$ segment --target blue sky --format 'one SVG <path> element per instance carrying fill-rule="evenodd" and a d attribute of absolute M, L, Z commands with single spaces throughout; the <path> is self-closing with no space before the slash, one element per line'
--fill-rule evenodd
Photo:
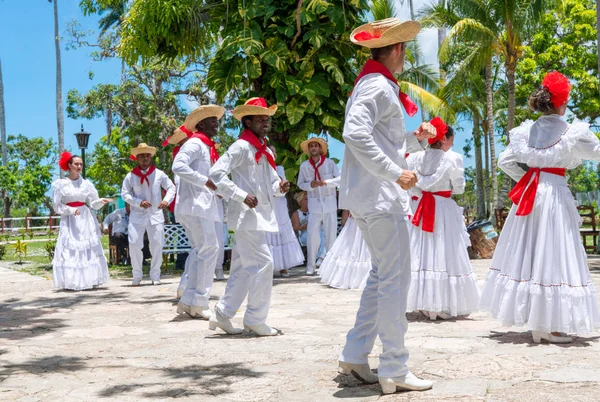
<path fill-rule="evenodd" d="M 6 125 L 8 134 L 23 134 L 29 137 L 40 136 L 56 140 L 57 136 L 55 102 L 55 63 L 53 9 L 53 4 L 43 0 L 0 0 L 0 54 L 3 72 L 6 112 Z M 74 88 L 83 93 L 100 83 L 118 83 L 120 79 L 120 64 L 117 60 L 98 62 L 93 62 L 90 57 L 91 49 L 66 50 L 63 39 L 62 47 L 63 96 L 66 100 L 67 91 Z M 105 124 L 103 119 L 87 120 L 71 120 L 65 114 L 65 145 L 67 149 L 78 150 L 74 134 L 79 131 L 82 122 L 86 131 L 92 133 L 88 150 L 105 134 Z M 59 4 L 60 36 L 65 36 L 67 23 L 75 18 L 81 25 L 84 30 L 97 30 L 98 16 L 84 17 L 78 5 L 79 0 L 61 0 Z M 420 40 L 426 63 L 436 64 L 437 32 L 431 30 L 420 33 Z M 463 122 L 463 131 L 458 131 L 454 149 L 461 154 L 465 138 L 470 138 L 472 128 L 470 122 Z M 343 154 L 343 144 L 331 139 L 331 157 L 341 159 Z M 421 122 L 419 113 L 413 118 L 406 118 L 407 130 L 414 130 Z M 401 18 L 408 18 L 408 5 L 401 8 Z M 426 0 L 415 0 L 417 10 Z M 94 74 L 93 80 L 88 77 L 91 70 Z M 466 165 L 472 165 L 471 161 L 465 160 Z"/>

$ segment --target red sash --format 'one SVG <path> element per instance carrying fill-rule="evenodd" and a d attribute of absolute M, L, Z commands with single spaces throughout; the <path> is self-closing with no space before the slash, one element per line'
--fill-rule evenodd
<path fill-rule="evenodd" d="M 203 143 L 209 147 L 210 151 L 210 156 L 211 164 L 214 164 L 219 159 L 219 155 L 217 150 L 215 146 L 215 141 L 210 138 L 203 133 L 201 132 L 195 132 L 192 136 L 191 138 L 196 138 L 200 139 Z"/>
<path fill-rule="evenodd" d="M 535 198 L 539 182 L 539 178 L 542 172 L 548 173 L 564 177 L 566 174 L 566 168 L 530 168 L 528 172 L 523 176 L 510 192 L 508 195 L 513 202 L 518 205 L 516 216 L 525 216 L 531 213 L 535 202 Z"/>
<path fill-rule="evenodd" d="M 436 205 L 435 196 L 440 196 L 446 198 L 451 198 L 451 191 L 447 191 L 431 192 L 423 191 L 422 196 L 414 216 L 412 223 L 418 227 L 422 220 L 422 230 L 426 232 L 434 232 L 434 225 L 436 209 Z"/>
<path fill-rule="evenodd" d="M 314 175 L 314 181 L 318 181 L 317 180 L 321 181 L 321 177 L 318 168 L 324 164 L 326 157 L 325 155 L 322 155 L 320 161 L 316 164 L 312 158 L 312 157 L 309 158 L 309 162 L 310 164 L 314 169 L 315 170 Z"/>
<path fill-rule="evenodd" d="M 83 202 L 70 202 L 66 204 L 66 205 L 70 207 L 80 207 L 85 206 L 85 203 Z"/>
<path fill-rule="evenodd" d="M 144 181 L 146 181 L 150 187 L 150 183 L 148 177 L 148 176 L 152 174 L 155 170 L 156 169 L 154 165 L 151 165 L 148 170 L 146 174 L 143 174 L 139 166 L 137 166 L 130 172 L 133 174 L 139 177 L 140 177 L 140 183 L 144 185 Z"/>
<path fill-rule="evenodd" d="M 276 169 L 275 161 L 273 157 L 267 150 L 267 144 L 265 139 L 259 139 L 251 130 L 245 129 L 239 137 L 239 139 L 249 142 L 251 145 L 257 149 L 255 156 L 256 163 L 258 164 L 261 157 L 264 155 L 269 163 L 273 169 Z"/>
<path fill-rule="evenodd" d="M 382 64 L 374 60 L 370 59 L 365 63 L 355 82 L 355 86 L 362 77 L 368 74 L 375 73 L 382 74 L 386 78 L 394 83 L 398 84 L 397 80 L 389 70 Z M 402 104 L 405 110 L 410 117 L 414 116 L 418 112 L 418 107 L 412 100 L 408 95 L 400 91 L 399 94 L 400 101 Z"/>

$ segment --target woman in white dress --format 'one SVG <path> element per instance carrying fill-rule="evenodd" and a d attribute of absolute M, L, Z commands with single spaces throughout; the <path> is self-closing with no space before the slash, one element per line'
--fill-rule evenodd
<path fill-rule="evenodd" d="M 56 213 L 61 215 L 60 228 L 52 264 L 55 287 L 59 289 L 80 290 L 89 289 L 103 284 L 108 281 L 109 276 L 107 263 L 100 240 L 101 236 L 99 224 L 91 209 L 97 210 L 102 208 L 110 199 L 100 198 L 93 184 L 81 177 L 83 163 L 81 158 L 64 151 L 60 158 L 59 165 L 61 169 L 68 172 L 68 176 L 57 180 L 52 183 L 53 197 L 53 207 Z"/>
<path fill-rule="evenodd" d="M 327 253 L 325 258 L 319 270 L 319 274 L 322 283 L 334 288 L 343 289 L 364 289 L 370 271 L 372 267 L 370 254 L 368 248 L 356 223 L 348 211 L 344 210 L 342 217 L 343 228 L 332 247 Z"/>
<path fill-rule="evenodd" d="M 279 233 L 267 233 L 267 240 L 274 262 L 274 273 L 279 272 L 282 277 L 289 277 L 288 269 L 304 264 L 304 256 L 300 244 L 292 226 L 286 199 L 285 194 L 276 194 L 273 199 L 275 216 L 278 224 Z M 278 175 L 282 181 L 286 180 L 285 172 L 282 166 L 277 165 L 276 170 Z M 275 159 L 277 159 L 275 147 L 270 146 Z"/>
<path fill-rule="evenodd" d="M 529 100 L 529 107 L 543 114 L 536 122 L 528 120 L 510 132 L 510 143 L 500 156 L 498 164 L 500 168 L 518 182 L 509 195 L 514 203 L 501 233 L 483 291 L 481 307 L 487 310 L 505 326 L 526 326 L 531 331 L 534 342 L 538 343 L 543 339 L 553 343 L 570 343 L 569 333 L 587 333 L 600 326 L 600 314 L 596 292 L 592 282 L 579 232 L 580 220 L 576 205 L 565 178 L 566 171 L 579 166 L 583 160 L 600 160 L 600 144 L 597 138 L 589 129 L 589 124 L 579 121 L 568 124 L 560 118 L 566 113 L 570 87 L 568 79 L 557 72 L 550 72 L 544 79 L 540 88 L 533 93 Z M 529 167 L 529 171 L 522 170 L 524 165 Z"/>
<path fill-rule="evenodd" d="M 409 168 L 417 173 L 417 182 L 419 202 L 413 213 L 412 223 L 410 227 L 412 266 L 411 283 L 408 296 L 408 311 L 419 311 L 432 320 L 439 318 L 446 319 L 462 315 L 467 315 L 478 309 L 479 293 L 475 275 L 472 271 L 467 249 L 470 244 L 461 209 L 451 197 L 452 194 L 464 193 L 465 183 L 462 158 L 458 159 L 448 153 L 453 144 L 454 131 L 437 116 L 430 123 L 436 127 L 437 136 L 428 140 L 429 146 L 426 150 L 410 155 L 408 159 Z"/>

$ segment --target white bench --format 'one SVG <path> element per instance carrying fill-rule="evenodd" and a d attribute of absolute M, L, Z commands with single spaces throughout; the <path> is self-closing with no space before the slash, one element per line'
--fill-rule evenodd
<path fill-rule="evenodd" d="M 191 249 L 188 238 L 182 225 L 178 224 L 164 224 L 164 241 L 162 253 L 163 253 L 163 263 L 168 267 L 168 254 L 175 254 L 188 253 Z M 225 252 L 227 253 L 231 251 L 231 247 L 229 245 L 229 238 L 228 238 L 224 248 Z"/>

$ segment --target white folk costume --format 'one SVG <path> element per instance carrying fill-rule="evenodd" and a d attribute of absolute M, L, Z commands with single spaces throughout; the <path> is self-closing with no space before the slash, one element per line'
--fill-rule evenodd
<path fill-rule="evenodd" d="M 366 285 L 367 279 L 372 266 L 370 252 L 354 219 L 350 216 L 336 240 L 332 248 L 328 252 L 319 270 L 319 275 L 321 278 L 321 282 L 335 288 L 342 289 L 363 289 Z"/>
<path fill-rule="evenodd" d="M 234 317 L 244 300 L 249 297 L 243 322 L 245 328 L 260 335 L 274 335 L 278 333 L 265 325 L 270 305 L 273 271 L 273 259 L 267 240 L 267 233 L 278 233 L 278 226 L 274 211 L 274 194 L 280 193 L 280 179 L 275 170 L 276 165 L 273 156 L 264 139 L 259 139 L 251 130 L 244 130 L 240 136 L 210 170 L 210 177 L 216 185 L 218 190 L 228 201 L 227 221 L 229 229 L 235 232 L 229 276 L 224 293 L 215 307 L 215 314 L 211 317 L 209 328 L 214 330 L 218 327 L 230 334 L 241 333 L 239 329 L 232 326 L 229 319 Z M 276 105 L 267 108 L 265 99 L 252 97 L 245 105 L 237 107 L 232 113 L 239 120 L 248 115 L 273 115 L 276 110 Z M 244 202 L 249 193 L 257 198 L 258 204 L 253 208 L 248 207 Z M 266 328 L 266 333 L 256 330 L 260 328 Z"/>
<path fill-rule="evenodd" d="M 222 227 L 217 228 L 216 222 L 218 218 L 217 194 L 207 187 L 209 169 L 219 159 L 214 140 L 199 132 L 192 133 L 197 123 L 206 118 L 214 116 L 220 119 L 224 113 L 224 108 L 214 105 L 206 105 L 197 109 L 188 116 L 184 125 L 179 128 L 183 135 L 177 132 L 170 139 L 170 143 L 180 143 L 186 134 L 189 138 L 182 146 L 173 161 L 172 170 L 180 179 L 175 208 L 177 218 L 184 227 L 191 247 L 186 260 L 185 272 L 187 277 L 186 286 L 178 305 L 178 313 L 187 313 L 193 317 L 210 318 L 209 307 L 209 300 L 220 248 L 218 239 L 222 236 Z"/>
<path fill-rule="evenodd" d="M 100 199 L 94 185 L 80 176 L 77 180 L 62 178 L 52 183 L 53 197 L 53 207 L 56 213 L 62 216 L 53 261 L 53 276 L 55 287 L 59 289 L 84 290 L 106 283 L 109 278 L 108 266 L 100 240 L 101 235 L 98 221 L 92 211 L 100 209 L 104 204 L 102 199 Z M 74 214 L 79 210 L 79 215 Z"/>
<path fill-rule="evenodd" d="M 279 229 L 278 233 L 267 233 L 268 242 L 274 262 L 274 271 L 277 272 L 298 266 L 304 264 L 304 256 L 299 242 L 293 229 L 287 205 L 287 200 L 284 194 L 279 193 L 275 195 L 273 200 L 274 204 L 274 210 Z M 285 172 L 282 166 L 277 166 L 276 171 L 278 175 L 282 180 L 286 180 Z"/>
<path fill-rule="evenodd" d="M 435 319 L 439 312 L 443 317 L 465 315 L 477 310 L 479 303 L 479 293 L 476 277 L 472 270 L 467 250 L 471 243 L 463 220 L 462 210 L 450 196 L 454 194 L 463 194 L 465 186 L 464 172 L 462 161 L 442 150 L 429 147 L 424 151 L 409 155 L 408 161 L 409 168 L 417 174 L 418 179 L 416 187 L 421 191 L 419 205 L 413 213 L 412 225 L 410 225 L 412 261 L 411 285 L 409 289 L 407 311 L 428 311 L 430 318 Z M 446 124 L 433 124 L 436 119 L 431 122 L 436 128 L 439 138 L 443 138 L 445 132 L 442 128 Z M 439 141 L 437 137 L 430 140 L 431 144 Z"/>
<path fill-rule="evenodd" d="M 225 256 L 225 245 L 228 236 L 227 231 L 226 221 L 224 211 L 224 203 L 222 198 L 216 197 L 217 209 L 217 215 L 215 221 L 215 230 L 217 238 L 218 245 L 218 249 L 216 265 L 215 270 L 215 280 L 221 280 L 225 279 L 224 276 L 223 267 Z"/>
<path fill-rule="evenodd" d="M 301 164 L 298 177 L 298 187 L 307 192 L 309 216 L 307 230 L 308 234 L 307 245 L 307 274 L 314 273 L 321 243 L 321 225 L 325 233 L 325 246 L 328 251 L 334 244 L 337 233 L 337 203 L 336 190 L 340 182 L 340 172 L 334 161 L 326 157 L 327 151 L 327 144 L 323 139 L 314 137 L 304 141 L 301 145 L 304 152 L 309 155 L 309 159 Z M 320 144 L 321 148 L 321 160 L 315 163 L 308 152 L 308 145 L 313 142 Z M 312 181 L 324 181 L 326 186 L 311 187 Z"/>
<path fill-rule="evenodd" d="M 143 171 L 138 166 L 126 175 L 122 185 L 121 196 L 131 207 L 128 230 L 129 246 L 134 284 L 139 284 L 143 275 L 142 271 L 144 234 L 148 233 L 149 244 L 152 257 L 150 269 L 150 280 L 154 283 L 160 282 L 160 273 L 162 262 L 162 252 L 164 241 L 164 217 L 163 210 L 157 208 L 163 200 L 169 205 L 175 195 L 175 186 L 165 173 L 151 165 L 147 170 Z M 144 153 L 155 154 L 156 149 L 142 143 L 132 150 L 132 157 Z M 142 201 L 147 201 L 152 205 L 148 208 L 141 208 Z M 162 195 L 163 188 L 166 192 L 163 199 Z"/>
<path fill-rule="evenodd" d="M 536 122 L 528 120 L 510 132 L 510 145 L 500 154 L 498 166 L 518 182 L 511 195 L 514 202 L 500 236 L 482 294 L 481 307 L 487 310 L 504 325 L 526 326 L 530 330 L 537 331 L 585 334 L 600 326 L 600 313 L 596 291 L 590 277 L 586 256 L 579 234 L 580 219 L 574 199 L 567 185 L 564 172 L 579 166 L 583 160 L 600 160 L 600 145 L 596 136 L 589 131 L 589 124 L 579 121 L 568 124 L 557 115 L 541 116 Z M 529 171 L 525 172 L 517 163 L 529 165 Z"/>
<path fill-rule="evenodd" d="M 383 345 L 378 374 L 384 393 L 395 392 L 401 381 L 416 383 L 411 389 L 427 389 L 432 385 L 417 379 L 407 369 L 408 352 L 403 341 L 407 330 L 406 305 L 411 272 L 410 243 L 407 218 L 410 212 L 408 194 L 395 183 L 407 167 L 405 153 L 423 150 L 415 135 L 405 132 L 402 104 L 411 116 L 418 110 L 407 96 L 401 93 L 394 77 L 385 66 L 371 59 L 367 61 L 358 77 L 347 104 L 343 137 L 346 144 L 340 186 L 340 208 L 350 210 L 371 253 L 372 267 L 360 303 L 354 327 L 348 332 L 345 346 L 339 357 L 342 372 L 354 371 L 366 382 L 378 381 L 368 369 L 368 358 L 378 335 Z M 421 24 L 413 21 L 401 23 L 396 19 L 386 19 L 357 28 L 351 35 L 352 42 L 380 47 L 410 40 L 418 33 Z M 388 40 L 387 32 L 393 37 Z M 362 375 L 355 370 L 362 370 Z"/>

